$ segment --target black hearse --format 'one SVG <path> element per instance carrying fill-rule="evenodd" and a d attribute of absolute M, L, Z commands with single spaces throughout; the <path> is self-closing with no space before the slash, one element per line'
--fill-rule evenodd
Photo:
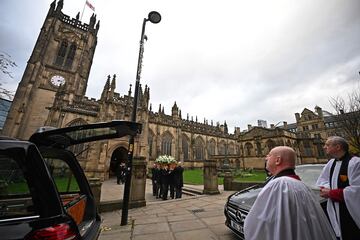
<path fill-rule="evenodd" d="M 141 124 L 127 121 L 114 121 L 106 123 L 100 123 L 75 126 L 59 129 L 42 128 L 36 133 L 32 135 L 29 141 L 22 141 L 5 137 L 0 137 L 0 239 L 7 239 L 97 239 L 100 231 L 100 219 L 90 187 L 82 169 L 74 154 L 69 150 L 69 146 L 100 140 L 123 137 L 127 135 L 135 135 L 141 132 Z"/>

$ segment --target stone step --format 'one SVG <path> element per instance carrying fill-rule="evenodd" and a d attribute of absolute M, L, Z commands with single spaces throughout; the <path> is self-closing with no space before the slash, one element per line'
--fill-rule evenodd
<path fill-rule="evenodd" d="M 190 195 L 188 196 L 193 196 L 202 195 L 203 194 L 203 190 L 193 188 L 186 186 L 185 185 L 182 189 L 183 194 Z"/>

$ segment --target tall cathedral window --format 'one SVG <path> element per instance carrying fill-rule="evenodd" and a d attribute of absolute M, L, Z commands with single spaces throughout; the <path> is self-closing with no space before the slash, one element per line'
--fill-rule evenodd
<path fill-rule="evenodd" d="M 66 54 L 68 46 L 68 45 L 67 41 L 63 41 L 61 44 L 60 48 L 59 49 L 55 63 L 56 65 L 61 66 L 63 64 Z"/>
<path fill-rule="evenodd" d="M 218 151 L 219 155 L 225 155 L 226 154 L 225 150 L 226 152 L 225 146 L 225 142 L 223 141 L 221 141 L 218 146 Z"/>
<path fill-rule="evenodd" d="M 183 159 L 185 160 L 189 160 L 189 147 L 188 140 L 186 136 L 182 136 L 182 145 Z"/>
<path fill-rule="evenodd" d="M 71 45 L 69 51 L 67 55 L 66 61 L 65 63 L 65 67 L 69 69 L 71 69 L 72 64 L 75 56 L 76 49 L 76 45 L 74 43 L 72 44 Z"/>
<path fill-rule="evenodd" d="M 204 144 L 203 140 L 199 137 L 195 140 L 195 159 L 198 160 L 203 160 L 204 158 Z"/>
<path fill-rule="evenodd" d="M 208 154 L 211 155 L 215 155 L 215 144 L 216 146 L 215 141 L 214 139 L 211 139 L 208 145 Z"/>
<path fill-rule="evenodd" d="M 161 147 L 161 154 L 164 155 L 171 155 L 172 145 L 172 137 L 169 133 L 165 133 L 162 138 Z"/>
<path fill-rule="evenodd" d="M 64 67 L 68 69 L 71 69 L 72 64 L 75 57 L 76 49 L 76 45 L 77 44 L 73 43 L 69 46 L 68 42 L 65 39 L 61 44 L 56 58 L 55 63 L 57 66 Z"/>

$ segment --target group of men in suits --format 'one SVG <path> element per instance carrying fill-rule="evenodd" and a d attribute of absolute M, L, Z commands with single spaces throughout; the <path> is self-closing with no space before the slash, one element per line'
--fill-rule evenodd
<path fill-rule="evenodd" d="M 164 163 L 154 163 L 154 167 L 152 169 L 153 196 L 156 196 L 156 198 L 160 198 L 163 200 L 167 200 L 169 191 L 170 190 L 170 199 L 178 198 L 182 198 L 183 176 L 183 168 L 180 163 L 173 162 L 168 164 Z"/>

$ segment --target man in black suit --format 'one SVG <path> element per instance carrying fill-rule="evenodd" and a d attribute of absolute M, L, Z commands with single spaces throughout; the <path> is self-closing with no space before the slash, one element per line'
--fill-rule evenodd
<path fill-rule="evenodd" d="M 174 168 L 173 173 L 173 182 L 175 190 L 175 198 L 181 198 L 182 196 L 183 178 L 183 170 L 184 172 L 183 166 L 182 168 L 180 161 L 177 166 Z"/>
<path fill-rule="evenodd" d="M 160 171 L 159 164 L 157 163 L 155 163 L 152 169 L 152 176 L 153 192 L 153 196 L 156 196 L 157 199 L 159 197 L 160 181 Z"/>
<path fill-rule="evenodd" d="M 162 200 L 167 200 L 167 197 L 169 189 L 169 173 L 170 175 L 169 166 L 167 164 L 163 164 L 160 170 L 160 174 L 161 188 L 161 192 Z"/>

